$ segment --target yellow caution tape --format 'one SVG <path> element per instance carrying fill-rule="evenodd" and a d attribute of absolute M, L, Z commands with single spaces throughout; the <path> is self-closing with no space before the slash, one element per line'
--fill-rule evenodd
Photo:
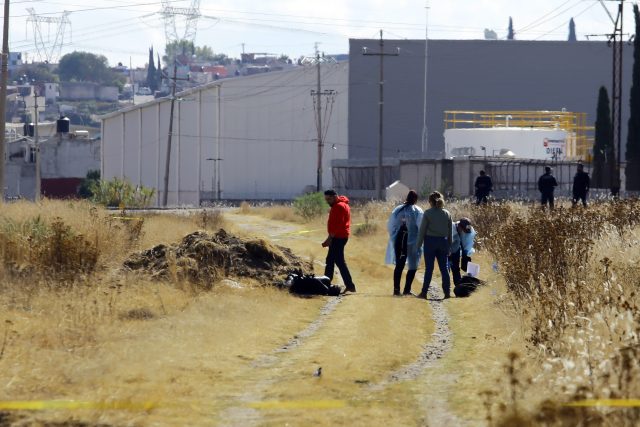
<path fill-rule="evenodd" d="M 302 400 L 298 401 L 270 401 L 249 403 L 249 407 L 256 409 L 332 409 L 343 408 L 347 406 L 346 402 L 341 400 Z"/>
<path fill-rule="evenodd" d="M 163 406 L 174 406 L 162 404 L 158 402 L 105 401 L 100 401 L 54 400 L 40 400 L 38 401 L 0 401 L 0 410 L 29 411 L 54 410 L 115 410 L 138 411 L 148 411 Z M 269 409 L 335 409 L 347 407 L 347 402 L 340 400 L 301 400 L 299 401 L 275 401 L 253 402 L 246 405 L 252 408 L 266 410 Z"/>
<path fill-rule="evenodd" d="M 144 218 L 138 217 L 126 217 L 112 216 L 109 218 L 113 219 L 124 220 L 136 220 L 140 221 L 145 219 Z"/>
<path fill-rule="evenodd" d="M 112 401 L 96 402 L 88 401 L 63 400 L 52 400 L 48 401 L 0 401 L 0 410 L 50 410 L 69 409 L 73 410 L 80 409 L 109 410 L 121 410 L 144 411 L 152 409 L 158 406 L 156 402 L 144 402 Z"/>
<path fill-rule="evenodd" d="M 280 234 L 280 235 L 299 234 L 303 234 L 315 232 L 324 231 L 327 229 L 322 228 L 322 229 L 302 230 L 294 231 Z M 351 224 L 354 226 L 358 226 L 366 224 L 364 223 L 359 223 L 355 224 Z"/>
<path fill-rule="evenodd" d="M 569 407 L 640 407 L 640 399 L 592 399 L 586 400 L 573 402 L 563 405 Z"/>

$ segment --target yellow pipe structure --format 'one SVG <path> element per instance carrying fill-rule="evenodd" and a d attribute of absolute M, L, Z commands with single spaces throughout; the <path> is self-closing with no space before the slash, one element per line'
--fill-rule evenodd
<path fill-rule="evenodd" d="M 582 112 L 556 111 L 471 111 L 449 110 L 444 112 L 445 129 L 466 128 L 485 128 L 508 127 L 558 129 L 566 131 L 568 135 L 567 152 L 572 153 L 571 158 L 590 162 L 592 157 L 591 150 L 594 139 L 593 135 L 594 127 L 587 125 L 587 114 Z"/>

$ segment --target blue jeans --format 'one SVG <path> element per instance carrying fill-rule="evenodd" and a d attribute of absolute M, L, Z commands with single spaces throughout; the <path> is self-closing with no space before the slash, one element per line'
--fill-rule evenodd
<path fill-rule="evenodd" d="M 442 277 L 442 287 L 445 295 L 450 295 L 450 279 L 448 265 L 449 242 L 447 238 L 441 237 L 426 236 L 424 243 L 425 272 L 422 292 L 425 293 L 428 291 L 435 265 L 435 260 L 437 260 L 439 269 Z"/>

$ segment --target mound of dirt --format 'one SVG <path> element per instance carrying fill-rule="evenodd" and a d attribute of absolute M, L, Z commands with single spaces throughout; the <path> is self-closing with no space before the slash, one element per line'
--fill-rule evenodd
<path fill-rule="evenodd" d="M 227 233 L 223 228 L 213 235 L 202 230 L 187 235 L 177 245 L 162 245 L 131 255 L 124 265 L 129 270 L 143 272 L 157 278 L 166 279 L 177 278 L 211 287 L 214 281 L 227 277 L 237 277 L 252 278 L 263 284 L 280 284 L 290 272 L 298 270 L 312 271 L 312 266 L 295 255 L 288 248 L 272 245 L 260 239 L 246 240 Z"/>

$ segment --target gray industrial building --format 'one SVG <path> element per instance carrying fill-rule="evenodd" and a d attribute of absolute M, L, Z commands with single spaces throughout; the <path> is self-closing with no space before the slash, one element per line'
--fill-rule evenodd
<path fill-rule="evenodd" d="M 399 47 L 399 56 L 384 56 L 384 157 L 398 158 L 401 154 L 426 157 L 441 157 L 444 147 L 444 110 L 484 111 L 499 110 L 562 110 L 588 113 L 587 123 L 594 124 L 599 86 L 605 85 L 610 91 L 612 76 L 612 52 L 605 42 L 524 41 L 508 40 L 428 40 L 427 91 L 428 152 L 423 152 L 422 142 L 425 58 L 425 40 L 385 40 L 385 52 L 394 53 Z M 380 57 L 363 55 L 363 47 L 370 53 L 379 53 L 379 39 L 351 39 L 350 45 L 349 90 L 349 159 L 371 159 L 377 156 L 378 132 L 378 90 Z M 623 157 L 628 116 L 629 94 L 633 59 L 632 46 L 627 46 L 624 53 L 623 98 Z"/>

